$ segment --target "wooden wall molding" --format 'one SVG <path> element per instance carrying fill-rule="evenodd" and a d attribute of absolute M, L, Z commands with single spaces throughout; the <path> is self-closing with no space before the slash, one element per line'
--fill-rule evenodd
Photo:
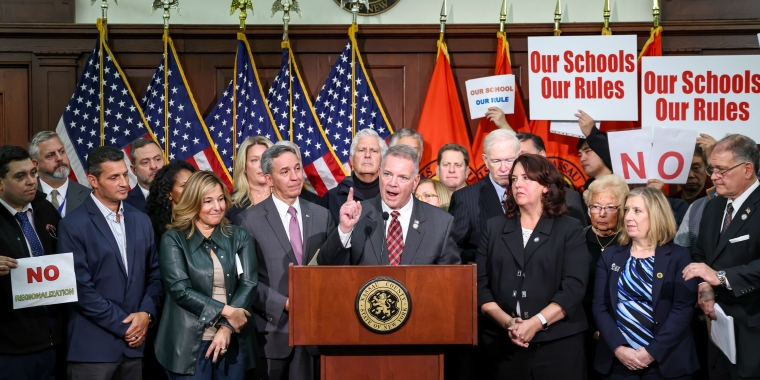
<path fill-rule="evenodd" d="M 87 56 L 94 46 L 98 33 L 94 24 L 0 24 L 0 67 L 21 66 L 30 68 L 29 86 L 18 93 L 29 98 L 30 125 L 12 127 L 23 128 L 30 133 L 55 127 L 73 91 Z M 416 128 L 434 65 L 439 27 L 435 25 L 361 25 L 357 36 L 364 60 L 394 127 Z M 223 25 L 172 25 L 171 34 L 200 110 L 205 114 L 213 105 L 231 78 L 236 45 L 236 24 Z M 760 20 L 715 20 L 709 21 L 663 21 L 663 50 L 665 55 L 757 54 Z M 108 34 L 110 46 L 137 96 L 141 97 L 160 59 L 162 29 L 161 25 L 110 25 Z M 347 40 L 348 25 L 292 25 L 289 34 L 295 55 L 311 95 L 316 95 Z M 446 36 L 454 74 L 460 91 L 464 113 L 468 117 L 463 83 L 469 79 L 493 74 L 495 57 L 497 24 L 479 25 L 447 25 Z M 249 26 L 247 34 L 264 88 L 268 87 L 280 67 L 282 27 L 274 26 Z M 552 35 L 552 23 L 506 25 L 513 67 L 527 108 L 529 104 L 527 76 L 527 36 Z M 635 34 L 640 48 L 649 37 L 651 23 L 612 23 L 614 34 Z M 601 33 L 601 23 L 574 23 L 563 25 L 563 35 L 592 35 Z M 5 89 L 4 97 L 14 96 L 12 89 Z M 473 132 L 477 121 L 468 120 Z"/>

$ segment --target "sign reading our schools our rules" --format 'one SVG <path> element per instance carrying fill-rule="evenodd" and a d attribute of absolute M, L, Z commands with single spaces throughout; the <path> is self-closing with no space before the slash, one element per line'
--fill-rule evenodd
<path fill-rule="evenodd" d="M 736 133 L 745 135 L 760 142 L 760 55 L 744 55 L 742 56 L 706 56 L 646 57 L 642 58 L 641 82 L 642 100 L 642 126 L 649 127 L 657 126 L 687 129 L 709 134 L 716 138 L 721 137 L 727 133 Z"/>
<path fill-rule="evenodd" d="M 638 120 L 637 50 L 635 35 L 619 35 L 613 36 L 528 37 L 530 114 L 532 119 L 543 120 L 576 120 L 574 115 L 580 108 L 597 120 L 622 121 Z"/>

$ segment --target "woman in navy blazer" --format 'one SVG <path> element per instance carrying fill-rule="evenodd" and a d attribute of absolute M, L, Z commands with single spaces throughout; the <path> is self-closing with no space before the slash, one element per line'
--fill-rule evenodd
<path fill-rule="evenodd" d="M 689 250 L 672 243 L 676 230 L 675 220 L 666 198 L 659 190 L 645 187 L 632 190 L 626 198 L 624 212 L 620 213 L 620 223 L 623 227 L 619 240 L 621 244 L 604 251 L 598 263 L 596 274 L 593 304 L 593 313 L 600 335 L 601 344 L 596 345 L 595 369 L 609 379 L 688 379 L 699 367 L 690 325 L 697 285 L 694 280 L 684 281 L 680 272 L 691 262 Z"/>

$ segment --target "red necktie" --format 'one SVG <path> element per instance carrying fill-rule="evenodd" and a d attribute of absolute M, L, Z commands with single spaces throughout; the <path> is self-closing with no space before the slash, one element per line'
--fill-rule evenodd
<path fill-rule="evenodd" d="M 401 256 L 404 246 L 403 236 L 401 224 L 398 220 L 399 212 L 394 210 L 391 214 L 392 218 L 389 226 L 387 238 L 387 245 L 390 265 L 398 265 L 400 262 Z"/>

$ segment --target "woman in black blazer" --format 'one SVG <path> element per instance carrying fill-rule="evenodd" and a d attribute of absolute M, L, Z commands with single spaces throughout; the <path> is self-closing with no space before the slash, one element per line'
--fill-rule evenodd
<path fill-rule="evenodd" d="M 588 252 L 580 221 L 566 215 L 563 177 L 549 160 L 539 155 L 523 154 L 516 159 L 512 168 L 510 194 L 505 203 L 506 217 L 494 217 L 487 222 L 477 257 L 478 275 L 478 306 L 487 315 L 481 329 L 481 342 L 487 354 L 489 370 L 493 378 L 528 379 L 586 379 L 583 333 L 588 327 L 585 314 L 581 306 L 588 277 Z"/>
<path fill-rule="evenodd" d="M 619 215 L 619 223 L 622 227 L 619 238 L 620 245 L 615 245 L 602 252 L 596 271 L 593 305 L 594 318 L 601 335 L 595 358 L 595 369 L 609 379 L 690 379 L 699 366 L 690 326 L 697 286 L 696 280 L 684 281 L 681 272 L 691 262 L 690 250 L 672 243 L 677 229 L 674 217 L 666 198 L 659 190 L 644 187 L 632 190 L 624 200 L 625 208 Z"/>

